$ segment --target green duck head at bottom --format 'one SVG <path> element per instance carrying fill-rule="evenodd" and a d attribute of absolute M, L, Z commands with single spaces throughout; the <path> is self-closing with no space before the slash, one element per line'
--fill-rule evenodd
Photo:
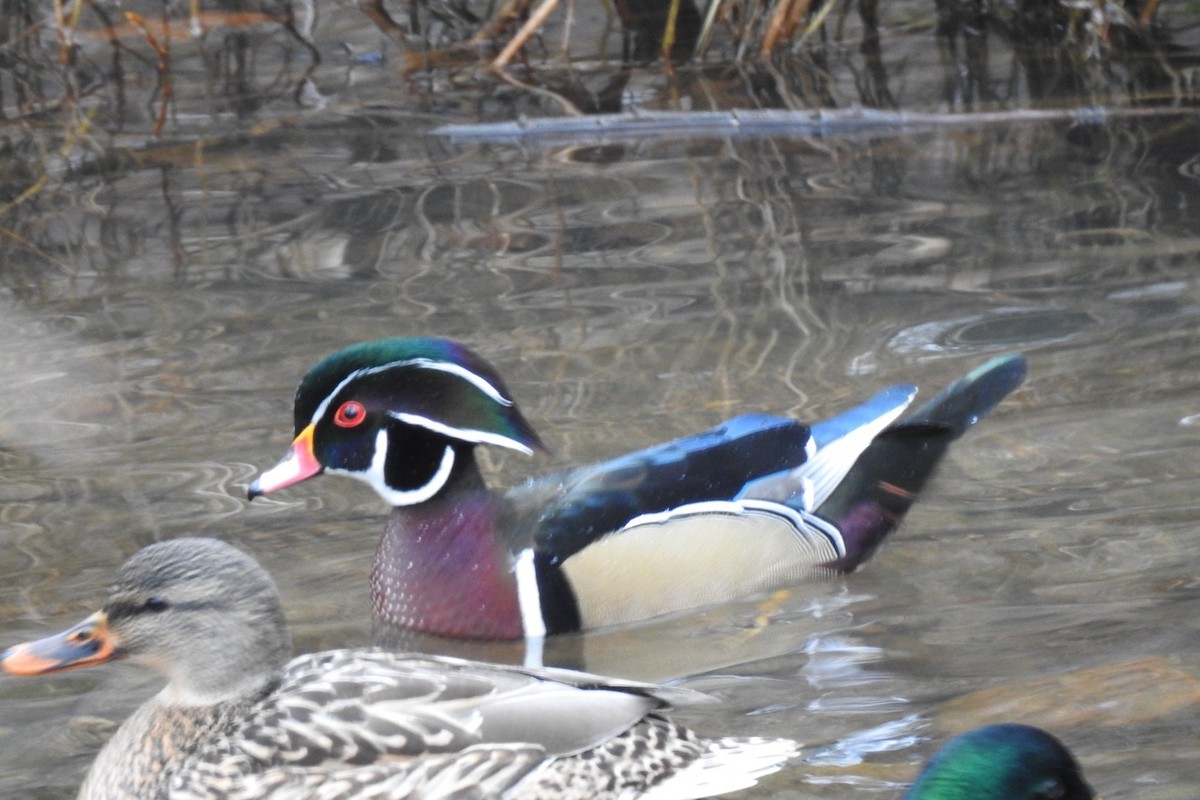
<path fill-rule="evenodd" d="M 930 761 L 902 800 L 1094 800 L 1095 796 L 1072 753 L 1056 738 L 1040 728 L 1014 723 L 1002 723 L 976 728 L 951 740 Z"/>

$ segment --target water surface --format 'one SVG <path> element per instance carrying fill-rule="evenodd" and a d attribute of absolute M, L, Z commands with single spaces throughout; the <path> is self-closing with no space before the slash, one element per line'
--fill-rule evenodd
<path fill-rule="evenodd" d="M 185 535 L 219 536 L 250 550 L 277 578 L 302 650 L 366 644 L 371 636 L 366 578 L 385 511 L 369 489 L 328 477 L 247 505 L 244 486 L 288 446 L 294 384 L 316 358 L 354 341 L 386 335 L 438 335 L 464 340 L 498 366 L 552 453 L 535 459 L 489 452 L 489 476 L 499 485 L 695 431 L 747 410 L 826 417 L 894 382 L 917 382 L 927 396 L 996 353 L 1023 351 L 1031 363 L 1029 383 L 958 444 L 896 537 L 859 573 L 741 604 L 584 639 L 587 667 L 633 677 L 683 680 L 725 701 L 685 716 L 703 732 L 790 736 L 806 743 L 803 759 L 745 796 L 887 798 L 949 733 L 1000 717 L 1049 726 L 1079 753 L 1105 798 L 1194 798 L 1200 790 L 1195 720 L 1200 691 L 1195 554 L 1200 396 L 1198 129 L 1190 116 L 1084 125 L 1044 122 L 839 138 L 637 140 L 558 146 L 453 143 L 427 132 L 444 121 L 474 121 L 508 102 L 465 113 L 478 96 L 446 94 L 439 114 L 387 71 L 356 67 L 333 110 L 266 109 L 256 130 L 218 118 L 215 137 L 134 148 L 148 157 L 109 171 L 67 173 L 21 228 L 51 261 L 15 252 L 3 268 L 0 368 L 0 625 L 9 644 L 59 629 L 93 610 L 116 566 L 147 542 Z M 119 665 L 48 678 L 0 681 L 0 794 L 15 798 L 70 798 L 104 733 L 158 684 L 135 666 Z M 912 29 L 894 91 L 915 104 L 945 96 L 927 30 Z"/>

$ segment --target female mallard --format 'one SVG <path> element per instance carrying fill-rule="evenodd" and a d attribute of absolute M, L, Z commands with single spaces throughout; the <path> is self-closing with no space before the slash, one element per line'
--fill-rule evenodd
<path fill-rule="evenodd" d="M 952 441 L 989 412 L 1025 379 L 1026 360 L 1018 355 L 997 358 L 971 372 L 904 419 L 895 422 L 917 393 L 914 386 L 893 386 L 854 409 L 810 427 L 792 419 L 755 414 L 736 417 L 711 430 L 592 466 L 547 476 L 506 493 L 491 492 L 482 481 L 473 450 L 482 444 L 531 453 L 542 445 L 493 367 L 461 345 L 441 339 L 398 338 L 353 345 L 317 363 L 300 382 L 294 405 L 295 438 L 287 457 L 249 486 L 251 499 L 328 471 L 367 481 L 393 509 L 375 557 L 371 587 L 376 617 L 396 629 L 463 638 L 520 639 L 626 623 L 791 585 L 811 574 L 853 571 L 896 528 Z"/>
<path fill-rule="evenodd" d="M 120 569 L 102 609 L 62 634 L 12 647 L 1 657 L 4 670 L 19 675 L 47 673 L 129 657 L 143 661 L 167 674 L 168 685 L 122 724 L 92 765 L 79 795 L 82 800 L 225 798 L 229 800 L 364 800 L 368 798 L 629 798 L 649 792 L 666 797 L 706 797 L 751 785 L 797 751 L 792 741 L 756 739 L 705 739 L 661 716 L 667 707 L 705 697 L 689 691 L 609 679 L 563 670 L 532 670 L 366 649 L 321 652 L 290 660 L 291 641 L 275 585 L 254 560 L 227 544 L 212 539 L 180 539 L 151 545 L 134 555 Z"/>

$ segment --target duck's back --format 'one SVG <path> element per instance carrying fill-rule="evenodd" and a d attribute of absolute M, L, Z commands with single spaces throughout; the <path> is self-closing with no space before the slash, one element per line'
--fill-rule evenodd
<path fill-rule="evenodd" d="M 173 800 L 220 797 L 224 800 L 356 800 L 415 797 L 432 800 L 466 797 L 503 797 L 510 800 L 605 800 L 636 796 L 692 764 L 715 766 L 697 771 L 703 779 L 688 786 L 693 797 L 726 790 L 731 771 L 737 786 L 747 785 L 795 752 L 792 742 L 724 739 L 719 747 L 654 712 L 670 704 L 697 702 L 696 693 L 555 670 L 532 671 L 377 650 L 343 650 L 300 657 L 289 664 L 281 686 L 182 766 L 168 796 Z"/>

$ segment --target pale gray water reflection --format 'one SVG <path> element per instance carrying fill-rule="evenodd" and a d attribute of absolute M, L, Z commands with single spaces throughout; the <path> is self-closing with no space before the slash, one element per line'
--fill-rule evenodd
<path fill-rule="evenodd" d="M 368 489 L 329 477 L 247 505 L 244 486 L 287 447 L 295 382 L 313 360 L 347 343 L 383 335 L 443 335 L 463 340 L 495 362 L 553 452 L 550 457 L 488 456 L 497 483 L 693 432 L 743 410 L 824 417 L 893 382 L 918 382 L 927 395 L 995 353 L 1022 350 L 1030 357 L 1030 382 L 960 443 L 894 540 L 860 573 L 766 598 L 566 643 L 589 668 L 646 678 L 684 678 L 724 700 L 687 718 L 702 731 L 794 736 L 807 744 L 804 758 L 745 796 L 887 798 L 950 731 L 998 716 L 1050 726 L 1076 749 L 1104 798 L 1193 799 L 1200 791 L 1197 531 L 1200 427 L 1200 230 L 1196 124 L 1113 123 L 1083 139 L 1051 123 L 861 140 L 658 141 L 547 150 L 451 143 L 422 135 L 433 123 L 424 117 L 357 114 L 289 128 L 179 164 L 131 168 L 90 187 L 95 206 L 62 210 L 63 271 L 5 267 L 0 325 L 0 623 L 6 644 L 55 630 L 91 611 L 118 563 L 151 540 L 196 534 L 221 536 L 255 553 L 278 579 L 302 650 L 362 644 L 371 637 L 366 577 L 385 511 Z M 123 665 L 40 679 L 0 679 L 0 795 L 11 798 L 69 798 L 105 730 L 156 685 L 144 672 Z"/>

